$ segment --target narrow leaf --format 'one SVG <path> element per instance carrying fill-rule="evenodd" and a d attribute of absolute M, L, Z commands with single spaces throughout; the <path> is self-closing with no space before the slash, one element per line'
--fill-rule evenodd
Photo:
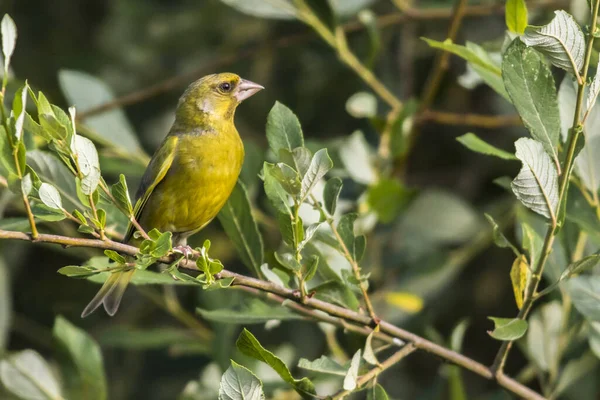
<path fill-rule="evenodd" d="M 322 374 L 335 375 L 344 377 L 348 371 L 345 368 L 333 360 L 324 355 L 314 361 L 310 361 L 304 358 L 301 358 L 298 363 L 298 367 L 304 369 Z"/>
<path fill-rule="evenodd" d="M 199 308 L 195 309 L 204 319 L 217 322 L 229 324 L 262 324 L 272 320 L 291 320 L 304 319 L 299 315 L 291 312 L 288 308 L 281 306 L 272 306 L 258 299 L 253 299 L 248 303 L 243 305 L 240 310 L 226 309 L 207 310 Z"/>
<path fill-rule="evenodd" d="M 458 136 L 456 140 L 472 151 L 482 154 L 494 156 L 504 159 L 509 160 L 516 160 L 516 157 L 512 154 L 487 143 L 472 133 L 468 133 L 459 137 Z"/>
<path fill-rule="evenodd" d="M 532 46 L 547 56 L 552 64 L 578 76 L 583 66 L 585 50 L 585 38 L 579 26 L 572 16 L 563 10 L 556 10 L 554 19 L 549 24 L 540 27 L 534 26 L 527 27 L 522 38 L 523 42 L 528 46 Z"/>
<path fill-rule="evenodd" d="M 554 80 L 551 71 L 538 52 L 525 46 L 519 39 L 515 39 L 504 54 L 502 66 L 502 75 L 507 90 L 514 105 L 533 138 L 542 143 L 543 147 L 557 165 L 557 147 L 560 131 L 560 120 L 557 97 Z"/>
<path fill-rule="evenodd" d="M 2 40 L 2 49 L 4 56 L 4 64 L 5 78 L 8 74 L 8 68 L 10 64 L 10 60 L 14 51 L 16 43 L 17 35 L 17 29 L 15 24 L 12 18 L 7 14 L 5 14 L 0 24 L 1 28 Z"/>
<path fill-rule="evenodd" d="M 510 31 L 520 35 L 524 33 L 527 26 L 528 21 L 528 17 L 527 8 L 524 0 L 507 0 L 506 5 L 506 24 L 509 30 Z"/>
<path fill-rule="evenodd" d="M 233 242 L 243 263 L 258 276 L 260 276 L 260 267 L 263 263 L 263 241 L 252 213 L 246 189 L 242 183 L 238 182 L 229 199 L 218 215 L 219 220 L 228 236 Z"/>
<path fill-rule="evenodd" d="M 32 350 L 23 350 L 8 357 L 0 361 L 0 380 L 5 388 L 20 399 L 30 400 L 51 399 L 61 399 L 62 397 L 59 384 L 50 367 L 42 357 L 36 352 Z"/>
<path fill-rule="evenodd" d="M 325 208 L 330 215 L 334 215 L 337 206 L 337 202 L 342 188 L 342 183 L 341 178 L 335 177 L 330 179 L 329 179 L 325 185 L 323 193 L 324 204 Z"/>
<path fill-rule="evenodd" d="M 118 182 L 113 185 L 110 190 L 117 203 L 117 205 L 128 213 L 128 215 L 133 215 L 133 209 L 130 197 L 126 180 L 124 175 L 120 174 Z"/>
<path fill-rule="evenodd" d="M 510 247 L 517 256 L 520 253 L 517 249 L 506 237 L 502 232 L 500 228 L 496 222 L 491 215 L 485 214 L 486 219 L 489 221 L 492 226 L 493 230 L 493 236 L 494 242 L 498 247 L 505 248 Z"/>
<path fill-rule="evenodd" d="M 516 302 L 518 308 L 521 309 L 523 304 L 523 295 L 525 287 L 527 280 L 527 275 L 529 266 L 526 257 L 523 255 L 519 255 L 515 260 L 511 268 L 510 275 L 511 281 Z"/>
<path fill-rule="evenodd" d="M 583 258 L 573 263 L 568 266 L 566 271 L 564 271 L 568 273 L 568 276 L 575 276 L 583 272 L 591 269 L 595 267 L 600 261 L 600 254 L 593 254 Z"/>
<path fill-rule="evenodd" d="M 353 356 L 351 362 L 350 367 L 347 372 L 343 382 L 343 389 L 346 390 L 352 391 L 357 388 L 358 373 L 360 365 L 361 357 L 361 350 L 359 349 Z"/>
<path fill-rule="evenodd" d="M 557 172 L 549 157 L 544 151 L 542 144 L 534 140 L 527 138 L 521 138 L 515 143 L 516 151 L 516 156 L 522 161 L 523 165 L 519 173 L 511 184 L 512 189 L 516 196 L 524 205 L 537 213 L 555 221 L 556 210 L 558 202 L 558 179 Z"/>
<path fill-rule="evenodd" d="M 301 188 L 301 197 L 306 198 L 310 193 L 317 182 L 333 167 L 333 163 L 328 154 L 326 149 L 321 149 L 315 153 L 312 159 L 309 167 L 302 179 Z"/>

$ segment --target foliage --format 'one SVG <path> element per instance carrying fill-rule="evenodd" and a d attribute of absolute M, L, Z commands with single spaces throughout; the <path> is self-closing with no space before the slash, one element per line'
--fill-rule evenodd
<path fill-rule="evenodd" d="M 560 9 L 546 26 L 528 25 L 528 8 L 523 0 L 506 1 L 506 33 L 502 46 L 472 43 L 456 44 L 456 34 L 444 41 L 423 39 L 432 48 L 464 59 L 469 74 L 514 107 L 530 137 L 510 138 L 516 151 L 488 143 L 484 131 L 456 137 L 463 146 L 506 166 L 514 178 L 501 180 L 504 191 L 480 210 L 448 191 L 413 184 L 406 163 L 433 102 L 403 102 L 372 67 L 382 48 L 371 0 L 338 1 L 280 0 L 269 2 L 222 0 L 226 4 L 253 17 L 301 22 L 311 27 L 365 85 L 340 104 L 352 118 L 348 136 L 334 139 L 319 137 L 300 103 L 290 107 L 276 100 L 266 118 L 266 152 L 249 143 L 242 177 L 218 217 L 227 241 L 219 231 L 208 231 L 212 240 L 193 241 L 194 254 L 178 254 L 171 244 L 172 232 L 139 232 L 138 248 L 119 243 L 127 223 L 136 223 L 130 190 L 149 159 L 122 108 L 100 113 L 93 108 L 114 102 L 115 94 L 101 78 L 76 70 L 61 70 L 59 86 L 71 106 L 66 111 L 32 83 L 14 78 L 10 65 L 17 42 L 17 26 L 7 14 L 1 24 L 4 69 L 1 95 L 0 158 L 0 212 L 11 211 L 0 223 L 0 237 L 52 243 L 104 251 L 81 253 L 61 264 L 60 277 L 78 278 L 73 287 L 105 282 L 113 273 L 136 268 L 131 283 L 152 302 L 173 316 L 185 329 L 140 323 L 143 315 L 124 314 L 127 325 L 114 325 L 101 332 L 85 329 L 59 315 L 53 321 L 51 353 L 13 347 L 9 335 L 11 305 L 8 280 L 11 255 L 0 258 L 0 393 L 23 399 L 108 398 L 118 386 L 102 355 L 105 348 L 169 349 L 169 354 L 211 358 L 200 379 L 189 382 L 180 395 L 182 399 L 344 398 L 363 391 L 368 399 L 387 399 L 398 388 L 382 375 L 414 350 L 424 349 L 453 362 L 421 396 L 432 398 L 447 384 L 451 399 L 468 398 L 460 366 L 486 376 L 501 375 L 510 350 L 517 347 L 528 360 L 520 377 L 537 376 L 543 397 L 593 398 L 600 388 L 579 389 L 576 384 L 597 372 L 600 355 L 600 254 L 600 167 L 597 161 L 600 74 L 590 75 L 599 2 L 593 1 L 591 27 L 583 29 L 571 15 Z M 501 345 L 490 368 L 455 353 L 461 352 L 468 325 L 462 314 L 447 340 L 430 322 L 439 315 L 453 283 L 471 259 L 492 243 L 505 250 L 507 263 L 495 265 L 507 288 L 509 284 L 516 300 L 501 299 L 508 307 L 497 307 L 487 323 L 490 345 Z M 367 31 L 369 55 L 365 61 L 352 51 L 346 33 L 355 17 Z M 496 383 L 518 395 L 541 396 L 517 381 L 510 387 L 503 378 Z M 197 317 L 180 304 L 174 288 L 185 289 Z M 566 74 L 557 90 L 554 67 Z M 409 328 L 427 339 L 399 330 L 395 325 Z M 478 393 L 478 398 L 497 398 L 496 392 Z M 398 381 L 407 382 L 408 372 L 403 371 Z M 452 20 L 460 26 L 460 12 Z M 404 11 L 404 1 L 393 1 Z M 505 227 L 515 225 L 514 235 Z M 486 333 L 476 325 L 470 330 Z"/>

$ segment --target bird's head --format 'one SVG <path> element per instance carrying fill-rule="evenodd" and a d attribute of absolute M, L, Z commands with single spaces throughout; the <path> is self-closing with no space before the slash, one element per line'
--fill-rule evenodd
<path fill-rule="evenodd" d="M 234 111 L 240 103 L 264 88 L 263 86 L 244 79 L 233 73 L 220 73 L 206 76 L 196 81 L 189 86 L 181 97 L 179 101 L 176 113 L 176 117 L 181 122 L 190 123 L 205 123 L 211 120 L 233 120 Z"/>

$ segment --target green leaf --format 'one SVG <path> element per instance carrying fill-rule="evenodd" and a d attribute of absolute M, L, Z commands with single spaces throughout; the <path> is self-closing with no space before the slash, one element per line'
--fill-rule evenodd
<path fill-rule="evenodd" d="M 10 174 L 15 174 L 16 176 L 17 171 L 13 160 L 12 149 L 7 133 L 4 127 L 0 125 L 0 168 L 0 173 L 6 176 Z"/>
<path fill-rule="evenodd" d="M 13 113 L 15 117 L 15 131 L 14 133 L 17 140 L 20 141 L 22 137 L 23 129 L 26 113 L 26 105 L 29 87 L 27 83 L 21 88 L 23 89 L 18 90 L 13 101 Z"/>
<path fill-rule="evenodd" d="M 35 203 L 31 205 L 32 211 L 36 218 L 41 220 L 53 222 L 60 221 L 66 218 L 66 217 L 63 211 L 52 208 L 44 204 Z"/>
<path fill-rule="evenodd" d="M 373 334 L 374 336 L 375 331 L 372 331 L 367 337 L 364 348 L 363 353 L 363 357 L 365 361 L 372 365 L 379 365 L 379 362 L 377 358 L 374 350 L 372 346 Z"/>
<path fill-rule="evenodd" d="M 556 218 L 556 214 L 558 202 L 558 174 L 550 158 L 544 151 L 542 144 L 534 140 L 527 138 L 520 138 L 515 144 L 517 158 L 521 160 L 523 165 L 519 173 L 511 184 L 512 189 L 516 196 L 525 206 L 539 214 L 553 220 Z"/>
<path fill-rule="evenodd" d="M 264 277 L 269 281 L 283 287 L 286 287 L 282 279 L 279 275 L 269 268 L 267 263 L 266 263 L 261 266 L 261 271 Z"/>
<path fill-rule="evenodd" d="M 457 141 L 458 141 L 466 147 L 471 150 L 478 153 L 488 155 L 495 156 L 503 159 L 510 160 L 516 160 L 516 157 L 512 154 L 505 151 L 487 143 L 472 133 L 467 133 L 467 134 L 457 137 Z"/>
<path fill-rule="evenodd" d="M 300 176 L 298 172 L 291 167 L 286 164 L 282 163 L 273 164 L 265 163 L 265 166 L 270 169 L 269 174 L 274 177 L 284 190 L 289 194 L 295 196 L 299 194 L 301 189 L 301 185 Z"/>
<path fill-rule="evenodd" d="M 570 264 L 564 272 L 570 277 L 575 276 L 593 268 L 600 262 L 600 254 L 592 254 L 581 259 L 575 262 Z"/>
<path fill-rule="evenodd" d="M 503 341 L 510 341 L 518 339 L 523 336 L 526 332 L 528 326 L 527 321 L 519 319 L 500 318 L 492 317 L 487 317 L 493 321 L 495 326 L 493 331 L 488 331 L 488 334 L 495 339 Z"/>
<path fill-rule="evenodd" d="M 119 264 L 124 264 L 127 262 L 126 261 L 125 257 L 124 257 L 115 251 L 111 250 L 105 250 L 104 253 L 108 258 L 114 261 Z"/>
<path fill-rule="evenodd" d="M 370 187 L 367 191 L 367 202 L 369 206 L 377 215 L 379 220 L 384 223 L 389 223 L 393 221 L 408 204 L 414 196 L 415 192 L 406 188 L 398 179 L 382 178 L 375 185 Z"/>
<path fill-rule="evenodd" d="M 493 238 L 494 242 L 498 247 L 505 248 L 511 248 L 514 254 L 518 256 L 519 252 L 517 248 L 510 242 L 502 232 L 500 228 L 496 222 L 491 215 L 485 214 L 486 219 L 489 221 L 492 226 L 493 232 Z"/>
<path fill-rule="evenodd" d="M 287 366 L 277 357 L 272 353 L 264 348 L 252 334 L 246 329 L 244 329 L 237 340 L 236 345 L 239 351 L 248 356 L 256 359 L 265 363 L 275 370 L 283 380 L 293 386 L 296 391 L 305 399 L 311 399 L 316 393 L 314 385 L 308 378 L 296 379 L 292 376 Z"/>
<path fill-rule="evenodd" d="M 63 399 L 59 383 L 53 374 L 51 368 L 41 356 L 33 350 L 23 350 L 8 357 L 0 361 L 0 380 L 5 388 L 20 399 L 27 400 L 54 399 Z"/>
<path fill-rule="evenodd" d="M 337 206 L 337 202 L 342 189 L 342 183 L 341 178 L 335 177 L 328 180 L 325 185 L 323 193 L 324 204 L 325 208 L 329 214 L 333 216 L 335 212 Z"/>
<path fill-rule="evenodd" d="M 285 149 L 291 152 L 296 148 L 304 146 L 304 142 L 303 135 L 300 123 L 295 114 L 286 106 L 277 101 L 267 116 L 266 134 L 270 147 L 275 154 L 279 154 L 279 149 Z"/>
<path fill-rule="evenodd" d="M 263 263 L 263 257 L 264 257 L 262 237 L 258 229 L 256 222 L 253 217 L 246 189 L 242 183 L 238 182 L 231 195 L 228 201 L 218 215 L 219 220 L 228 236 L 234 244 L 243 263 L 258 276 L 260 276 L 260 267 Z"/>
<path fill-rule="evenodd" d="M 309 282 L 315 276 L 319 262 L 319 257 L 315 255 L 312 255 L 305 266 L 305 272 L 303 273 L 303 277 L 305 281 L 305 282 Z"/>
<path fill-rule="evenodd" d="M 148 328 L 150 327 L 137 328 L 125 325 L 119 325 L 112 327 L 108 327 L 102 330 L 98 337 L 98 341 L 102 347 L 107 347 L 134 350 L 146 350 L 167 348 L 174 345 L 183 344 L 190 344 L 198 342 L 197 337 L 188 330 L 184 329 L 164 327 L 165 328 Z M 210 343 L 206 343 L 206 354 L 210 354 Z"/>
<path fill-rule="evenodd" d="M 37 150 L 27 152 L 27 162 L 29 166 L 38 173 L 41 180 L 51 184 L 60 192 L 62 199 L 64 208 L 70 210 L 80 208 L 81 204 L 77 196 L 76 184 L 72 173 L 55 157 L 50 153 Z"/>
<path fill-rule="evenodd" d="M 377 116 L 377 100 L 375 96 L 371 93 L 367 92 L 357 92 L 348 99 L 346 103 L 346 111 L 352 116 L 356 118 L 371 118 Z"/>
<path fill-rule="evenodd" d="M 62 275 L 75 278 L 85 278 L 99 273 L 99 271 L 95 269 L 90 267 L 80 266 L 67 266 L 60 268 L 57 272 Z"/>
<path fill-rule="evenodd" d="M 566 282 L 566 287 L 576 309 L 584 316 L 591 321 L 600 322 L 600 276 L 578 276 L 580 277 L 575 277 Z"/>
<path fill-rule="evenodd" d="M 219 400 L 264 400 L 265 398 L 262 387 L 262 382 L 248 369 L 232 360 L 231 361 L 231 365 L 222 376 L 219 391 Z"/>
<path fill-rule="evenodd" d="M 129 215 L 133 215 L 133 209 L 125 176 L 122 174 L 120 174 L 118 182 L 112 185 L 110 190 L 117 203 L 120 208 L 126 211 Z"/>
<path fill-rule="evenodd" d="M 328 281 L 311 289 L 316 292 L 315 297 L 321 300 L 339 305 L 356 311 L 360 305 L 355 295 L 349 287 L 349 286 L 337 281 Z"/>
<path fill-rule="evenodd" d="M 389 397 L 385 390 L 380 384 L 376 384 L 376 385 L 368 389 L 367 394 L 367 400 L 389 400 Z"/>
<path fill-rule="evenodd" d="M 508 29 L 512 32 L 520 35 L 524 33 L 528 23 L 528 14 L 526 5 L 524 0 L 507 0 L 505 8 L 506 10 L 506 14 L 505 18 Z"/>
<path fill-rule="evenodd" d="M 70 398 L 101 399 L 107 399 L 107 384 L 104 370 L 101 350 L 97 343 L 86 332 L 72 324 L 59 315 L 54 322 L 53 335 L 58 344 L 59 350 L 59 360 L 63 370 L 67 390 Z"/>
<path fill-rule="evenodd" d="M 572 16 L 563 10 L 556 10 L 554 19 L 549 24 L 540 27 L 534 26 L 528 26 L 522 38 L 523 42 L 528 46 L 533 47 L 547 56 L 552 64 L 555 66 L 577 75 L 583 69 L 585 50 L 585 38 L 579 26 Z"/>
<path fill-rule="evenodd" d="M 539 53 L 523 44 L 520 40 L 516 38 L 504 54 L 502 65 L 502 75 L 506 88 L 514 105 L 533 138 L 542 143 L 544 149 L 551 157 L 555 164 L 558 164 L 557 146 L 561 127 L 555 83 L 550 69 L 544 61 Z"/>
<path fill-rule="evenodd" d="M 301 358 L 298 363 L 298 367 L 307 370 L 315 372 L 319 374 L 325 374 L 345 377 L 347 370 L 336 362 L 323 354 L 320 358 L 313 361 L 310 361 L 304 358 Z"/>
<path fill-rule="evenodd" d="M 263 0 L 220 0 L 224 3 L 246 14 L 262 18 L 281 19 L 295 19 L 297 11 L 293 5 L 291 0 L 270 0 L 266 2 Z"/>
<path fill-rule="evenodd" d="M 265 162 L 263 168 L 264 186 L 266 195 L 273 206 L 283 215 L 291 215 L 290 200 L 288 193 L 284 189 L 281 184 L 275 176 L 274 168 L 276 167 L 272 164 Z"/>
<path fill-rule="evenodd" d="M 1 31 L 2 37 L 2 51 L 4 55 L 4 78 L 6 81 L 8 74 L 8 69 L 10 64 L 10 60 L 14 51 L 16 43 L 17 35 L 17 29 L 15 24 L 12 18 L 7 14 L 5 14 L 0 24 Z M 3 88 L 5 85 L 3 82 Z"/>
<path fill-rule="evenodd" d="M 563 368 L 553 393 L 554 398 L 561 398 L 560 395 L 563 394 L 566 389 L 570 387 L 581 379 L 594 373 L 597 368 L 599 362 L 598 358 L 589 352 L 577 359 L 570 360 Z"/>
<path fill-rule="evenodd" d="M 357 382 L 359 374 L 359 370 L 361 358 L 361 349 L 359 349 L 353 356 L 351 360 L 350 366 L 347 372 L 343 382 L 343 389 L 351 391 L 355 390 L 357 387 Z"/>
<path fill-rule="evenodd" d="M 354 231 L 354 223 L 358 216 L 355 212 L 349 214 L 343 215 L 338 224 L 337 230 L 352 258 L 357 262 L 361 260 L 365 250 L 366 244 L 366 240 L 364 236 L 355 236 Z"/>
<path fill-rule="evenodd" d="M 172 232 L 163 232 L 155 242 L 155 246 L 150 254 L 156 258 L 160 258 L 169 254 L 172 250 Z"/>
<path fill-rule="evenodd" d="M 100 105 L 108 103 L 115 99 L 113 92 L 106 84 L 95 77 L 80 71 L 70 70 L 61 70 L 58 77 L 60 86 L 69 103 L 75 105 L 80 113 Z M 82 121 L 93 130 L 101 134 L 101 138 L 115 147 L 132 152 L 140 152 L 140 146 L 135 131 L 121 108 L 117 108 L 93 116 L 85 117 Z"/>
<path fill-rule="evenodd" d="M 317 182 L 333 167 L 333 163 L 327 152 L 327 149 L 320 149 L 314 154 L 309 167 L 302 179 L 301 186 L 301 192 L 300 194 L 302 199 L 306 198 L 311 192 Z"/>
<path fill-rule="evenodd" d="M 62 202 L 60 194 L 56 188 L 50 184 L 46 183 L 42 183 L 39 188 L 38 191 L 40 198 L 45 205 L 53 209 L 62 210 Z"/>
<path fill-rule="evenodd" d="M 454 43 L 448 39 L 443 42 L 422 38 L 427 42 L 429 46 L 446 51 L 450 52 L 466 60 L 471 67 L 483 80 L 487 84 L 499 94 L 510 101 L 508 94 L 505 89 L 502 80 L 501 69 L 494 62 L 488 53 L 481 47 L 474 43 L 466 42 L 466 46 L 462 46 Z"/>
<path fill-rule="evenodd" d="M 291 312 L 288 308 L 281 306 L 272 306 L 258 299 L 253 299 L 243 304 L 240 310 L 226 309 L 206 310 L 198 307 L 196 310 L 204 319 L 211 321 L 230 324 L 262 324 L 272 320 L 291 320 L 304 319 L 299 315 Z"/>
<path fill-rule="evenodd" d="M 528 321 L 529 325 L 526 338 L 527 350 L 527 354 L 530 358 L 540 370 L 546 372 L 552 369 L 557 368 L 560 361 L 558 358 L 559 354 L 559 345 L 562 325 L 563 321 L 562 314 L 562 305 L 557 301 L 553 301 L 542 306 L 534 311 Z"/>
<path fill-rule="evenodd" d="M 32 177 L 30 173 L 27 173 L 23 178 L 21 181 L 21 190 L 24 195 L 27 196 L 31 193 L 32 187 L 33 189 Z"/>
<path fill-rule="evenodd" d="M 99 183 L 101 176 L 98 154 L 95 146 L 91 140 L 79 135 L 74 135 L 72 140 L 71 149 L 75 156 L 82 176 L 81 183 L 81 187 L 83 194 L 88 195 L 94 193 Z"/>
<path fill-rule="evenodd" d="M 373 164 L 371 150 L 361 131 L 355 131 L 340 145 L 339 154 L 341 160 L 352 179 L 359 183 L 368 185 L 374 183 L 377 179 L 377 172 Z"/>

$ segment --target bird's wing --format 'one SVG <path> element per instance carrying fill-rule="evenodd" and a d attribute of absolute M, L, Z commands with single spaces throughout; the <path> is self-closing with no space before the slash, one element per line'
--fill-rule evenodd
<path fill-rule="evenodd" d="M 163 180 L 172 164 L 175 157 L 178 140 L 178 136 L 168 136 L 161 145 L 159 149 L 152 158 L 143 176 L 136 196 L 137 200 L 134 207 L 134 218 L 139 221 L 144 207 L 156 186 Z M 129 241 L 135 231 L 135 227 L 130 223 L 124 239 L 125 244 Z"/>

